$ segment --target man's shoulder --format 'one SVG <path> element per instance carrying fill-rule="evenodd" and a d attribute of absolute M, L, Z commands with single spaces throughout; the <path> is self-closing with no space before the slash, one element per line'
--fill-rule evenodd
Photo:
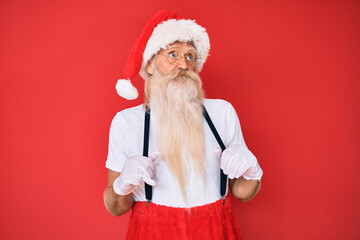
<path fill-rule="evenodd" d="M 221 99 L 204 99 L 203 103 L 206 108 L 207 109 L 222 110 L 226 110 L 233 107 L 232 106 L 231 103 L 225 100 Z"/>
<path fill-rule="evenodd" d="M 144 113 L 143 105 L 141 104 L 142 105 L 137 105 L 137 106 L 124 109 L 116 113 L 114 119 L 121 120 L 129 120 L 141 117 L 143 117 Z"/>
<path fill-rule="evenodd" d="M 124 109 L 118 112 L 118 114 L 140 114 L 144 113 L 143 104 L 142 104 L 132 107 Z"/>

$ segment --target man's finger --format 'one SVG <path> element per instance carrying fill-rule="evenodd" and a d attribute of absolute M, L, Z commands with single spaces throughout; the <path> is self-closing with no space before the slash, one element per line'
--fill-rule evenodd
<path fill-rule="evenodd" d="M 158 159 L 160 157 L 161 153 L 158 151 L 154 151 L 156 152 L 151 153 L 149 156 L 150 159 L 154 161 Z"/>
<path fill-rule="evenodd" d="M 221 148 L 217 148 L 213 150 L 215 151 L 214 152 L 218 158 L 221 158 L 222 151 Z"/>
<path fill-rule="evenodd" d="M 147 183 L 148 185 L 155 186 L 156 184 L 156 182 L 152 179 L 144 176 L 143 179 L 143 181 Z"/>

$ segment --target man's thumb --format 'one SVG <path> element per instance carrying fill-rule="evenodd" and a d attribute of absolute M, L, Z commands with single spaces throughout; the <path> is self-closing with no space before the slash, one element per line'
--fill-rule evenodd
<path fill-rule="evenodd" d="M 149 158 L 153 161 L 157 160 L 160 156 L 162 154 L 158 151 L 156 151 L 152 153 L 149 155 Z"/>
<path fill-rule="evenodd" d="M 222 151 L 221 148 L 217 148 L 213 150 L 215 151 L 214 152 L 218 158 L 221 158 Z"/>

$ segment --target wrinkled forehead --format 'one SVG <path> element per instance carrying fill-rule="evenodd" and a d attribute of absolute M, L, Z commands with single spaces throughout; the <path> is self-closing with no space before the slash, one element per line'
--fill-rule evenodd
<path fill-rule="evenodd" d="M 164 49 L 162 49 L 162 51 L 166 51 L 174 49 L 179 50 L 183 50 L 187 52 L 192 51 L 196 52 L 196 49 L 194 45 L 191 41 L 185 42 L 176 41 L 176 42 L 170 44 Z"/>

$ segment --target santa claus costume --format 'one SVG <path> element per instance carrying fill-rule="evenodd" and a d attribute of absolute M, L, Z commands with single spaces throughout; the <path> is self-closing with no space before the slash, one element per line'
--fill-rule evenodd
<path fill-rule="evenodd" d="M 176 179 L 166 163 L 159 158 L 153 179 L 157 184 L 153 187 L 141 182 L 132 192 L 134 202 L 126 239 L 224 239 L 240 239 L 240 231 L 231 207 L 231 202 L 228 196 L 227 178 L 221 170 L 219 157 L 214 153 L 214 149 L 221 147 L 223 151 L 227 147 L 235 144 L 243 146 L 245 150 L 242 158 L 255 158 L 246 147 L 237 115 L 231 104 L 223 100 L 203 99 L 205 149 L 206 153 L 205 174 L 205 184 L 202 183 L 197 172 L 190 167 L 187 175 L 186 200 L 182 195 Z M 131 83 L 131 79 L 143 68 L 150 59 L 162 49 L 166 49 L 168 45 L 177 41 L 184 42 L 191 42 L 195 47 L 199 57 L 196 61 L 197 70 L 200 71 L 208 55 L 210 47 L 209 38 L 205 29 L 192 20 L 185 19 L 170 11 L 166 10 L 158 13 L 146 24 L 140 36 L 132 47 L 124 72 L 125 78 L 117 81 L 116 89 L 119 95 L 129 100 L 137 98 L 137 91 Z M 109 149 L 106 167 L 114 171 L 121 173 L 127 160 L 132 156 L 139 155 L 148 156 L 148 154 L 159 150 L 156 137 L 157 119 L 151 111 L 141 105 L 118 112 L 113 120 L 110 128 Z M 116 185 L 117 178 L 114 183 L 114 189 L 117 193 Z"/>

